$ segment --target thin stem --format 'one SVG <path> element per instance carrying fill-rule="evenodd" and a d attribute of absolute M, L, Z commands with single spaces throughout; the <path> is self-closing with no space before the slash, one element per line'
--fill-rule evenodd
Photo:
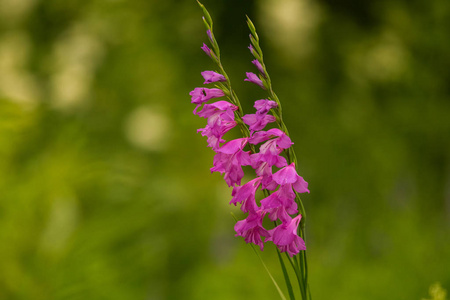
<path fill-rule="evenodd" d="M 292 266 L 296 275 L 298 281 L 300 292 L 302 296 L 302 299 L 306 300 L 306 291 L 304 279 L 303 274 L 300 269 L 297 256 L 294 256 L 293 259 L 286 253 L 286 255 L 291 263 Z M 294 260 L 297 265 L 294 264 L 293 260 Z"/>
<path fill-rule="evenodd" d="M 290 280 L 289 275 L 285 266 L 284 262 L 280 253 L 279 249 L 277 247 L 277 252 L 280 263 L 285 280 L 286 284 L 289 294 L 291 300 L 295 300 L 295 297 Z"/>

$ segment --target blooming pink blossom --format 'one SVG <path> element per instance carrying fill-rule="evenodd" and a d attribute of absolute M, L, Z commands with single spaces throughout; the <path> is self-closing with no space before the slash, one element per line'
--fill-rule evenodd
<path fill-rule="evenodd" d="M 247 143 L 248 138 L 241 138 L 239 139 L 231 140 L 223 145 L 223 146 L 216 150 L 217 153 L 214 159 L 213 163 L 214 167 L 210 168 L 211 172 L 220 172 L 221 174 L 225 173 L 224 178 L 227 183 L 230 187 L 236 184 L 240 185 L 242 177 L 245 176 L 241 166 L 249 165 L 251 164 L 249 153 L 251 151 L 243 151 L 243 149 Z"/>
<path fill-rule="evenodd" d="M 267 131 L 260 131 L 253 133 L 251 137 L 249 139 L 249 143 L 253 144 L 257 144 L 268 140 L 272 138 L 274 138 L 275 142 L 277 146 L 283 149 L 287 149 L 293 144 L 290 138 L 281 130 L 277 128 L 273 128 Z"/>
<path fill-rule="evenodd" d="M 255 199 L 255 194 L 261 182 L 262 177 L 258 177 L 241 186 L 234 186 L 232 194 L 233 197 L 230 203 L 236 205 L 237 203 L 241 203 L 241 210 L 244 212 L 255 212 L 258 208 Z"/>
<path fill-rule="evenodd" d="M 302 216 L 300 214 L 292 219 L 282 223 L 282 224 L 269 231 L 270 237 L 266 238 L 266 241 L 271 241 L 278 246 L 281 252 L 286 252 L 292 257 L 297 254 L 298 254 L 300 250 L 306 250 L 305 244 L 302 238 L 298 236 L 297 232 L 300 221 Z"/>
<path fill-rule="evenodd" d="M 256 114 L 260 114 L 260 115 L 268 113 L 270 109 L 277 107 L 277 103 L 275 101 L 264 99 L 260 99 L 262 100 L 256 100 L 254 104 L 254 108 L 256 108 Z"/>
<path fill-rule="evenodd" d="M 223 91 L 219 89 L 215 88 L 207 89 L 209 88 L 204 88 L 198 87 L 200 88 L 196 88 L 189 93 L 190 96 L 191 94 L 191 103 L 197 104 L 196 108 L 194 110 L 194 114 L 195 114 L 197 110 L 201 105 L 201 104 L 210 100 L 211 99 L 221 97 L 225 95 Z"/>
<path fill-rule="evenodd" d="M 252 131 L 256 131 L 261 130 L 269 123 L 275 122 L 276 120 L 275 116 L 269 115 L 262 115 L 262 116 L 254 114 L 247 114 L 242 117 L 242 119 L 245 124 L 249 125 L 249 129 Z"/>
<path fill-rule="evenodd" d="M 204 84 L 207 84 L 215 82 L 222 82 L 226 81 L 226 78 L 221 74 L 217 73 L 213 71 L 205 71 L 201 72 L 201 74 L 204 78 L 205 80 Z"/>
<path fill-rule="evenodd" d="M 227 115 L 229 120 L 234 120 L 234 116 L 233 111 L 237 111 L 238 107 L 227 101 L 218 101 L 213 103 L 204 105 L 202 110 L 197 113 L 197 115 L 204 118 L 208 118 L 217 113 L 217 112 L 221 112 Z"/>
<path fill-rule="evenodd" d="M 254 107 L 256 108 L 256 114 L 250 114 L 244 115 L 242 119 L 245 124 L 249 125 L 249 129 L 252 131 L 257 131 L 261 130 L 269 123 L 276 122 L 276 118 L 273 116 L 268 114 L 269 110 L 277 106 L 276 102 L 269 100 L 264 99 L 255 101 Z"/>
<path fill-rule="evenodd" d="M 270 165 L 275 165 L 280 168 L 286 166 L 287 164 L 286 159 L 280 155 L 284 148 L 278 146 L 277 142 L 279 141 L 277 139 L 273 139 L 266 142 L 260 146 L 260 152 L 253 155 L 258 156 L 259 161 L 264 161 L 268 163 Z"/>
<path fill-rule="evenodd" d="M 234 121 L 230 121 L 224 120 L 219 119 L 219 122 L 212 125 L 206 125 L 206 127 L 198 129 L 197 132 L 201 132 L 202 136 L 206 136 L 208 145 L 210 147 L 215 151 L 220 148 L 220 143 L 226 142 L 222 138 L 224 134 L 236 126 L 238 124 Z"/>
<path fill-rule="evenodd" d="M 309 192 L 308 188 L 308 184 L 302 177 L 298 175 L 295 169 L 295 164 L 293 163 L 286 167 L 285 167 L 277 172 L 272 176 L 274 181 L 278 184 L 281 185 L 292 184 L 293 188 L 299 193 Z"/>
<path fill-rule="evenodd" d="M 295 201 L 295 194 L 292 189 L 293 186 L 287 185 L 285 186 L 281 186 L 280 189 L 270 195 L 262 200 L 261 201 L 261 209 L 265 211 L 270 214 L 269 217 L 272 221 L 279 219 L 283 221 L 286 219 L 287 214 L 295 214 L 298 212 L 297 208 L 297 204 Z"/>
<path fill-rule="evenodd" d="M 278 184 L 272 180 L 272 167 L 266 162 L 260 160 L 259 157 L 255 157 L 253 153 L 251 156 L 250 154 L 251 164 L 252 168 L 254 169 L 257 175 L 258 176 L 262 177 L 261 185 L 262 189 L 273 190 L 277 189 Z"/>
<path fill-rule="evenodd" d="M 223 91 L 219 89 L 215 88 L 211 88 L 211 89 L 207 88 L 199 87 L 190 92 L 189 95 L 191 95 L 191 103 L 197 104 L 201 104 L 213 98 L 221 97 L 225 95 Z"/>
<path fill-rule="evenodd" d="M 254 83 L 258 85 L 262 88 L 265 89 L 264 85 L 261 79 L 255 74 L 251 72 L 246 72 L 246 74 L 247 78 L 243 80 L 246 81 L 248 81 Z"/>
<path fill-rule="evenodd" d="M 200 117 L 207 118 L 207 124 L 205 128 L 198 129 L 197 132 L 201 132 L 202 135 L 207 137 L 208 146 L 216 151 L 220 147 L 220 143 L 226 142 L 222 138 L 224 134 L 237 125 L 237 124 L 234 120 L 234 111 L 238 109 L 238 107 L 226 101 L 218 101 L 213 103 L 204 105 L 202 110 L 197 113 Z"/>
<path fill-rule="evenodd" d="M 267 238 L 269 237 L 269 232 L 262 227 L 262 222 L 264 215 L 264 211 L 258 211 L 254 212 L 250 212 L 247 218 L 243 220 L 239 221 L 235 224 L 234 228 L 236 232 L 236 236 L 241 236 L 245 238 L 245 243 L 252 243 L 259 246 L 262 252 L 263 251 L 264 245 L 261 237 L 263 236 Z"/>
<path fill-rule="evenodd" d="M 269 166 L 274 166 L 274 165 L 279 168 L 283 167 L 287 165 L 287 163 L 286 159 L 282 156 L 280 154 L 282 151 L 282 149 L 277 147 L 264 147 L 267 143 L 272 143 L 273 146 L 272 140 L 260 147 L 260 152 L 251 155 L 252 165 L 254 168 L 258 168 L 259 164 L 265 162 Z"/>
<path fill-rule="evenodd" d="M 276 128 L 265 131 L 260 131 L 253 133 L 249 139 L 249 143 L 253 144 L 257 144 L 261 142 L 266 141 L 265 143 L 261 145 L 259 153 L 252 154 L 251 157 L 252 162 L 252 166 L 256 171 L 262 167 L 267 169 L 268 166 L 272 166 L 274 165 L 279 168 L 287 166 L 287 162 L 285 158 L 280 155 L 283 150 L 289 148 L 293 144 L 290 139 L 284 132 Z M 264 188 L 268 186 L 272 180 L 272 174 L 267 174 L 267 170 L 266 172 L 262 174 L 258 174 L 259 176 L 263 176 L 263 184 Z M 267 175 L 271 176 L 269 179 Z M 273 137 L 276 138 L 269 139 Z"/>

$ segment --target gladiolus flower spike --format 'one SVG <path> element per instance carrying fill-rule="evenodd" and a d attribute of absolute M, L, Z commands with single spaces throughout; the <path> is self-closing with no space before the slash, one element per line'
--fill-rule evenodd
<path fill-rule="evenodd" d="M 270 242 L 276 246 L 278 253 L 285 253 L 287 257 L 278 256 L 285 271 L 285 260 L 289 260 L 296 274 L 302 299 L 311 299 L 307 280 L 306 257 L 306 248 L 304 238 L 305 211 L 299 193 L 309 193 L 308 184 L 296 171 L 297 161 L 292 145 L 293 144 L 282 118 L 281 103 L 273 90 L 271 81 L 263 60 L 263 55 L 256 30 L 251 20 L 246 19 L 251 33 L 249 49 L 254 58 L 251 62 L 257 68 L 259 75 L 247 71 L 245 80 L 256 84 L 267 91 L 267 99 L 256 100 L 254 104 L 255 112 L 250 114 L 244 114 L 238 97 L 221 62 L 219 46 L 213 32 L 213 21 L 205 7 L 199 2 L 204 14 L 203 20 L 205 24 L 207 36 L 210 46 L 204 44 L 201 48 L 219 68 L 215 71 L 201 71 L 205 84 L 214 84 L 215 88 L 197 87 L 190 92 L 191 103 L 195 104 L 194 114 L 207 120 L 206 127 L 196 130 L 207 138 L 207 144 L 216 153 L 210 171 L 222 173 L 227 186 L 232 187 L 230 204 L 239 205 L 246 218 L 237 222 L 234 228 L 237 236 L 243 237 L 246 242 L 259 247 L 262 252 L 265 245 Z M 226 133 L 238 126 L 243 136 L 229 141 L 224 138 Z M 287 284 L 291 300 L 295 299 L 291 284 Z M 273 227 L 267 228 L 264 217 L 272 221 Z M 245 176 L 244 170 L 251 179 L 246 182 L 242 182 Z M 263 199 L 257 199 L 258 190 L 262 191 Z M 284 272 L 285 280 L 290 282 L 288 272 Z M 274 127 L 266 130 L 266 126 L 272 122 Z M 284 297 L 279 289 L 280 296 Z"/>

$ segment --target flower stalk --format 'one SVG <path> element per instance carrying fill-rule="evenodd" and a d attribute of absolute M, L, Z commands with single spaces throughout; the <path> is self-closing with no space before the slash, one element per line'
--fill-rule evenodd
<path fill-rule="evenodd" d="M 299 193 L 309 192 L 307 182 L 296 173 L 297 160 L 289 133 L 283 120 L 281 103 L 273 89 L 271 80 L 263 59 L 263 53 L 259 43 L 259 37 L 251 20 L 247 16 L 247 23 L 251 33 L 249 50 L 255 59 L 251 62 L 258 69 L 258 74 L 247 72 L 245 81 L 253 83 L 268 92 L 267 99 L 256 100 L 254 104 L 255 114 L 244 114 L 237 94 L 232 87 L 230 79 L 222 65 L 219 45 L 214 35 L 212 18 L 206 8 L 198 2 L 203 11 L 203 20 L 210 46 L 204 43 L 201 49 L 217 64 L 218 70 L 201 72 L 206 84 L 214 84 L 214 88 L 197 87 L 190 92 L 191 102 L 197 105 L 193 113 L 208 120 L 206 127 L 197 130 L 207 138 L 208 145 L 216 153 L 211 171 L 223 174 L 228 187 L 233 187 L 230 204 L 240 204 L 241 210 L 248 215 L 245 219 L 237 221 L 235 226 L 236 236 L 242 236 L 246 243 L 256 245 L 263 251 L 266 244 L 271 242 L 277 247 L 277 251 L 290 299 L 295 300 L 295 294 L 286 268 L 285 259 L 293 269 L 302 300 L 311 299 L 308 283 L 305 238 L 305 210 Z M 223 136 L 235 127 L 239 127 L 243 138 L 226 141 Z M 241 182 L 244 176 L 243 166 L 251 166 L 256 174 L 255 178 L 243 184 Z M 273 222 L 274 227 L 270 229 L 263 226 L 263 221 L 267 217 Z M 259 188 L 263 191 L 264 199 L 257 200 L 255 194 Z M 285 298 L 269 271 L 263 263 L 280 294 L 281 299 Z M 208 104 L 209 100 L 224 97 L 228 100 L 221 100 Z M 264 130 L 269 124 L 273 124 L 271 129 Z M 281 253 L 285 253 L 284 260 Z"/>

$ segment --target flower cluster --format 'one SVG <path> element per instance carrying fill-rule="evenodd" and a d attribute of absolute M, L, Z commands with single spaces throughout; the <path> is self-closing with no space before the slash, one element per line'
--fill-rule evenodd
<path fill-rule="evenodd" d="M 252 243 L 259 246 L 262 251 L 266 242 L 272 241 L 281 252 L 287 252 L 291 257 L 306 249 L 304 241 L 298 234 L 298 228 L 302 217 L 298 208 L 297 193 L 309 192 L 307 182 L 297 174 L 294 162 L 289 162 L 283 155 L 293 144 L 287 133 L 278 128 L 264 130 L 269 123 L 273 123 L 277 121 L 274 111 L 279 110 L 279 104 L 275 101 L 267 99 L 261 99 L 254 102 L 255 113 L 242 115 L 240 105 L 231 89 L 229 81 L 220 63 L 220 55 L 212 32 L 208 29 L 207 34 L 214 49 L 211 49 L 205 44 L 200 48 L 219 65 L 220 71 L 205 71 L 201 73 L 204 79 L 204 84 L 215 84 L 215 88 L 198 87 L 190 92 L 191 103 L 196 104 L 194 114 L 207 119 L 207 126 L 197 130 L 207 138 L 208 145 L 216 154 L 213 161 L 211 172 L 218 172 L 224 175 L 224 179 L 229 187 L 233 187 L 230 204 L 239 205 L 242 211 L 248 215 L 245 219 L 237 222 L 234 228 L 237 236 L 242 236 L 247 243 Z M 267 91 L 268 83 L 265 68 L 257 58 L 253 62 L 260 74 L 248 72 L 245 80 L 254 83 Z M 241 132 L 248 133 L 242 138 L 226 141 L 223 136 L 238 124 L 244 128 Z M 243 166 L 251 166 L 256 174 L 255 178 L 246 183 L 241 184 L 244 173 Z M 263 225 L 263 219 L 267 216 L 275 225 L 274 229 L 266 229 Z M 265 197 L 259 201 L 255 200 L 258 188 L 262 190 Z M 249 49 L 254 56 L 258 58 L 257 50 L 250 45 Z M 205 103 L 212 99 L 219 100 L 212 103 Z M 230 101 L 222 100 L 217 98 L 225 98 Z"/>

